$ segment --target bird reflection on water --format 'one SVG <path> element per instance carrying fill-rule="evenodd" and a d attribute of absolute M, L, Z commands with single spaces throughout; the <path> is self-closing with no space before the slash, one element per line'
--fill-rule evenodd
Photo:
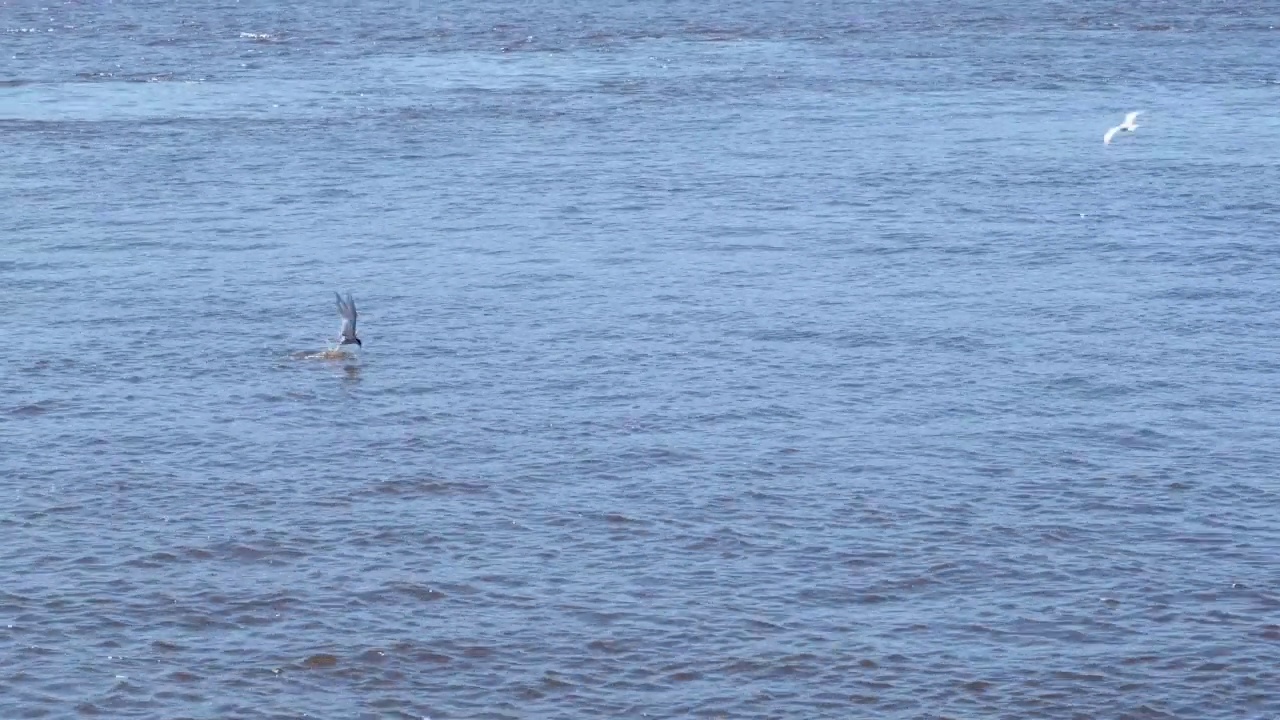
<path fill-rule="evenodd" d="M 347 364 L 343 366 L 344 377 L 344 381 L 350 383 L 355 383 L 360 381 L 360 373 L 361 369 L 358 364 Z"/>

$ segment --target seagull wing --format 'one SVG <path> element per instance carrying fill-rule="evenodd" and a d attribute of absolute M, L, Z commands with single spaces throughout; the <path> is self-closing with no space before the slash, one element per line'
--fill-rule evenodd
<path fill-rule="evenodd" d="M 1135 122 L 1137 117 L 1141 114 L 1141 111 L 1136 111 L 1128 113 L 1125 117 L 1124 125 L 1132 126 Z"/>
<path fill-rule="evenodd" d="M 1109 144 L 1114 136 L 1121 128 L 1121 126 L 1116 126 L 1108 130 L 1104 136 L 1104 144 Z"/>
<path fill-rule="evenodd" d="M 356 312 L 350 293 L 345 301 L 342 297 L 335 292 L 338 311 L 343 320 L 341 334 L 344 339 L 355 339 L 355 334 Z"/>

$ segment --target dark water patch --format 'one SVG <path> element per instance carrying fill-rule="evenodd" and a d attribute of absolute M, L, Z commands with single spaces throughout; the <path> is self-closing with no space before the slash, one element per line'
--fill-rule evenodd
<path fill-rule="evenodd" d="M 404 658 L 415 664 L 424 664 L 428 666 L 438 666 L 447 664 L 453 661 L 453 656 L 432 649 L 420 647 L 409 643 L 401 642 L 392 646 L 387 650 L 391 656 L 397 658 Z"/>
<path fill-rule="evenodd" d="M 478 495 L 489 493 L 492 489 L 488 484 L 477 481 L 454 481 L 430 478 L 390 480 L 381 481 L 367 487 L 365 494 L 393 496 L 423 496 Z"/>
<path fill-rule="evenodd" d="M 37 417 L 48 413 L 54 410 L 55 404 L 50 402 L 44 403 L 34 403 L 20 406 L 9 409 L 7 413 L 9 416 L 22 418 L 25 417 Z"/>
<path fill-rule="evenodd" d="M 393 582 L 383 585 L 380 589 L 358 593 L 357 597 L 367 602 L 382 601 L 393 599 L 405 599 L 416 603 L 425 602 L 435 602 L 446 599 L 448 595 L 440 589 L 418 583 L 402 582 Z"/>
<path fill-rule="evenodd" d="M 335 655 L 324 653 L 318 653 L 306 657 L 301 662 L 302 667 L 309 669 L 324 669 L 336 667 L 339 662 L 339 658 Z"/>

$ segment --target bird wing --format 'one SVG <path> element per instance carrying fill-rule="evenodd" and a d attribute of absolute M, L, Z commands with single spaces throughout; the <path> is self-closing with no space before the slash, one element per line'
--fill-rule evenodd
<path fill-rule="evenodd" d="M 1126 114 L 1124 122 L 1125 125 L 1132 125 L 1135 121 L 1137 117 L 1141 114 L 1141 111 L 1134 111 Z"/>
<path fill-rule="evenodd" d="M 1116 126 L 1108 130 L 1104 136 L 1104 144 L 1109 144 L 1116 133 L 1120 130 L 1120 126 Z"/>
<path fill-rule="evenodd" d="M 341 332 L 343 338 L 355 339 L 356 310 L 352 299 L 349 293 L 345 301 L 340 295 L 335 292 L 338 311 L 343 320 Z"/>

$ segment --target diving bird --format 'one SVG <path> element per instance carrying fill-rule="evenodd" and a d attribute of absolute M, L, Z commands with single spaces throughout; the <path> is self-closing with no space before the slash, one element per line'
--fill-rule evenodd
<path fill-rule="evenodd" d="M 1137 128 L 1136 118 L 1140 113 L 1140 111 L 1135 111 L 1127 114 L 1122 124 L 1109 129 L 1104 136 L 1104 144 L 1110 144 L 1113 138 L 1118 131 L 1131 132 Z"/>
<path fill-rule="evenodd" d="M 339 345 L 354 344 L 362 348 L 362 342 L 356 335 L 357 310 L 352 295 L 348 292 L 345 300 L 335 291 L 338 311 L 343 320 Z"/>

